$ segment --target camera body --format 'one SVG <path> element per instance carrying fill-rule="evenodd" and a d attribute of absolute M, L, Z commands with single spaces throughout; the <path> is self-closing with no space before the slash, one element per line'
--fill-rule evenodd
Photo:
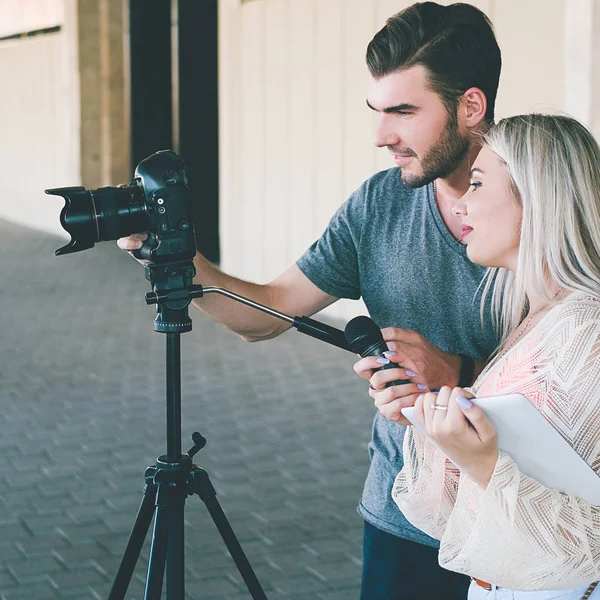
<path fill-rule="evenodd" d="M 141 249 L 133 253 L 136 257 L 159 263 L 192 259 L 196 253 L 196 248 L 193 221 L 187 195 L 187 176 L 184 162 L 174 151 L 164 150 L 155 153 L 140 162 L 136 168 L 134 178 L 127 187 L 106 187 L 88 190 L 83 187 L 72 187 L 48 189 L 47 194 L 63 196 L 65 203 L 60 215 L 61 226 L 71 235 L 71 242 L 55 251 L 56 256 L 92 248 L 96 242 L 116 239 L 135 233 L 148 232 L 148 238 Z"/>
<path fill-rule="evenodd" d="M 188 184 L 185 167 L 182 159 L 172 151 L 160 151 L 141 161 L 135 170 L 133 182 L 144 195 L 147 216 L 149 237 L 142 248 L 135 253 L 138 258 L 142 258 L 155 262 L 168 262 L 181 259 L 193 258 L 196 253 L 196 247 L 192 215 L 188 205 L 187 190 Z"/>

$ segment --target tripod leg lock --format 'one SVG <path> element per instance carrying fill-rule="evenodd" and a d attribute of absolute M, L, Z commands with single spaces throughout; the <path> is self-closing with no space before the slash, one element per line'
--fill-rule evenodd
<path fill-rule="evenodd" d="M 188 495 L 196 494 L 205 502 L 216 497 L 216 491 L 210 480 L 207 472 L 196 465 L 193 465 L 192 469 L 188 477 Z"/>
<path fill-rule="evenodd" d="M 155 486 L 155 482 L 154 478 L 156 474 L 157 470 L 155 466 L 151 466 L 146 469 L 144 476 L 145 481 L 146 485 L 146 494 L 148 491 L 148 487 L 151 486 Z"/>

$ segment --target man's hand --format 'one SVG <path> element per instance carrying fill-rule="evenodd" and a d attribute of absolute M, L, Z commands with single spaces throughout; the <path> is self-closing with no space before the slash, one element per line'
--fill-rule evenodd
<path fill-rule="evenodd" d="M 141 248 L 144 241 L 148 238 L 148 234 L 144 232 L 145 233 L 134 233 L 127 237 L 119 238 L 117 241 L 117 246 L 123 250 L 129 251 L 136 250 Z"/>
<path fill-rule="evenodd" d="M 120 238 L 117 240 L 117 244 L 120 249 L 127 251 L 133 256 L 134 255 L 130 253 L 134 250 L 138 250 L 142 247 L 143 243 L 148 237 L 148 233 L 142 232 L 144 233 L 134 233 L 127 237 Z M 134 258 L 140 263 L 144 265 L 150 261 Z"/>
<path fill-rule="evenodd" d="M 410 330 L 389 327 L 382 330 L 382 335 L 390 350 L 395 351 L 394 361 L 416 373 L 429 389 L 438 389 L 445 385 L 452 386 L 458 385 L 460 375 L 461 359 L 458 355 L 450 354 L 441 350 L 429 342 L 417 332 Z"/>

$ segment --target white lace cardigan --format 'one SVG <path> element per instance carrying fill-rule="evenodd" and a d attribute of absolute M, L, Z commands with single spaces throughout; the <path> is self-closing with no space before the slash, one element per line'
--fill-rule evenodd
<path fill-rule="evenodd" d="M 568 589 L 583 586 L 600 579 L 600 508 L 579 498 L 550 489 L 521 473 L 509 454 L 501 452 L 490 482 L 485 489 L 458 471 L 443 454 L 409 427 L 404 443 L 404 466 L 397 478 L 392 492 L 395 501 L 411 523 L 440 541 L 439 563 L 446 569 L 470 575 L 506 588 L 518 590 Z M 473 394 L 480 397 L 522 392 L 598 474 L 600 470 L 600 299 L 576 292 L 555 307 L 506 354 L 488 365 L 472 387 Z"/>

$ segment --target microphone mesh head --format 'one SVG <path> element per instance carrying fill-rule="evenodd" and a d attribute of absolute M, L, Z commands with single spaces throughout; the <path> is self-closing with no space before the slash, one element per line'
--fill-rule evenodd
<path fill-rule="evenodd" d="M 362 315 L 354 318 L 347 323 L 344 331 L 346 339 L 352 351 L 363 356 L 364 351 L 379 342 L 383 342 L 383 337 L 380 329 L 374 321 L 366 316 Z"/>

